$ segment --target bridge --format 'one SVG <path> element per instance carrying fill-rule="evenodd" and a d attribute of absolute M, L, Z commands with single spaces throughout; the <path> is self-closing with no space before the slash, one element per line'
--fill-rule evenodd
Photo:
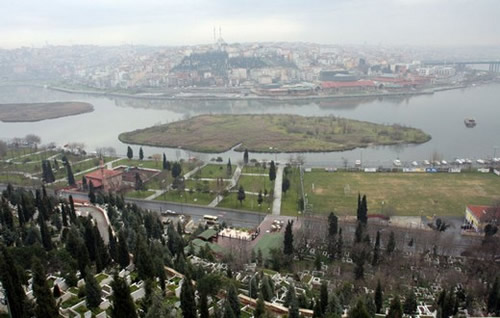
<path fill-rule="evenodd" d="M 495 73 L 500 73 L 500 60 L 488 60 L 476 61 L 472 60 L 468 61 L 459 60 L 457 61 L 435 60 L 431 60 L 427 61 L 422 61 L 421 63 L 422 65 L 433 66 L 444 65 L 457 66 L 457 67 L 462 69 L 467 65 L 489 65 L 489 71 Z"/>

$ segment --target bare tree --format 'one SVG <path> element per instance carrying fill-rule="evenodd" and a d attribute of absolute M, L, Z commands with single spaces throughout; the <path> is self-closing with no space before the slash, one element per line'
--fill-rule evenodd
<path fill-rule="evenodd" d="M 0 140 L 0 157 L 4 157 L 2 156 L 6 155 L 8 149 L 7 144 L 3 141 Z"/>
<path fill-rule="evenodd" d="M 27 144 L 31 147 L 37 147 L 37 145 L 41 143 L 41 138 L 38 136 L 33 134 L 29 134 L 25 136 L 25 140 Z"/>

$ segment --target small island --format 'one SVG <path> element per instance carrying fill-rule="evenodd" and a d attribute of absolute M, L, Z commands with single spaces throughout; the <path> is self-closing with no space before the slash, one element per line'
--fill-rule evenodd
<path fill-rule="evenodd" d="M 218 153 L 226 151 L 234 147 L 238 151 L 248 150 L 255 152 L 318 152 L 341 151 L 374 145 L 417 144 L 427 142 L 431 137 L 419 129 L 411 128 L 398 125 L 385 125 L 330 116 L 326 117 L 305 117 L 296 115 L 274 114 L 251 114 L 249 115 L 202 115 L 177 122 L 123 133 L 119 135 L 119 140 L 125 143 L 165 147 L 177 147 L 193 151 Z"/>
<path fill-rule="evenodd" d="M 0 121 L 7 122 L 32 122 L 69 116 L 76 115 L 93 111 L 94 109 L 93 105 L 83 102 L 75 102 L 72 101 L 68 102 L 59 102 L 37 103 L 0 104 Z"/>

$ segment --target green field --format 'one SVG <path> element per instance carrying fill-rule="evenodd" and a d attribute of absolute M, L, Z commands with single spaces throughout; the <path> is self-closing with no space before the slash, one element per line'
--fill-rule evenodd
<path fill-rule="evenodd" d="M 264 192 L 265 189 L 267 189 L 268 193 L 272 190 L 274 190 L 274 182 L 270 181 L 268 176 L 241 176 L 238 181 L 238 183 L 235 189 L 239 189 L 240 184 L 246 192 L 254 192 L 256 193 L 260 191 Z"/>
<path fill-rule="evenodd" d="M 237 198 L 237 193 L 231 193 L 223 199 L 217 206 L 226 208 L 235 209 L 239 209 L 248 211 L 252 211 L 266 213 L 270 213 L 272 207 L 272 203 L 268 203 L 265 197 L 261 206 L 258 205 L 257 199 L 257 195 L 252 195 L 246 194 L 245 200 L 243 200 L 241 205 Z"/>
<path fill-rule="evenodd" d="M 298 199 L 302 197 L 301 187 L 300 180 L 300 174 L 299 169 L 290 169 L 288 174 L 286 176 L 290 181 L 290 187 L 287 192 L 282 194 L 281 201 L 281 215 L 296 216 L 298 211 Z"/>
<path fill-rule="evenodd" d="M 227 172 L 227 164 L 208 164 L 205 166 L 192 177 L 195 178 L 214 178 L 212 179 L 219 178 L 228 179 L 232 177 L 232 174 L 228 175 Z M 232 165 L 232 172 L 233 174 L 236 168 L 236 165 Z"/>
<path fill-rule="evenodd" d="M 185 183 L 185 188 L 188 189 L 192 189 L 195 191 L 203 192 L 210 191 L 216 192 L 223 191 L 229 184 L 229 182 L 222 182 L 222 184 L 217 185 L 217 181 L 209 181 L 203 180 L 205 181 L 195 180 L 186 180 Z"/>
<path fill-rule="evenodd" d="M 216 195 L 212 193 L 201 193 L 195 192 L 191 193 L 187 191 L 180 193 L 176 190 L 172 190 L 167 192 L 155 199 L 159 201 L 168 201 L 182 203 L 194 204 L 203 205 L 207 205 L 215 199 Z"/>
<path fill-rule="evenodd" d="M 385 145 L 415 143 L 422 143 L 427 141 L 431 138 L 421 130 L 397 125 L 385 125 L 334 117 L 305 117 L 296 115 L 274 114 L 252 114 L 248 115 L 201 115 L 185 120 L 120 134 L 119 138 L 122 142 L 136 144 L 166 147 L 176 147 L 202 152 L 223 152 L 239 144 L 238 150 L 248 149 L 249 151 L 268 152 L 338 151 L 373 145 Z"/>
<path fill-rule="evenodd" d="M 0 121 L 7 122 L 30 122 L 39 121 L 47 119 L 57 118 L 80 114 L 93 111 L 94 109 L 91 104 L 82 102 L 73 102 L 70 101 L 66 102 L 33 103 L 0 104 Z"/>
<path fill-rule="evenodd" d="M 245 165 L 242 170 L 242 173 L 246 173 L 263 174 L 269 174 L 269 168 L 268 170 L 267 166 L 265 170 L 262 166 L 255 166 Z"/>
<path fill-rule="evenodd" d="M 133 198 L 144 199 L 154 194 L 156 192 L 154 191 L 150 191 L 148 190 L 142 191 L 132 190 L 134 191 L 130 191 L 125 194 L 125 197 Z"/>
<path fill-rule="evenodd" d="M 264 233 L 266 234 L 262 234 L 262 236 L 255 246 L 253 250 L 257 253 L 260 248 L 261 251 L 264 259 L 268 259 L 270 256 L 270 250 L 273 249 L 281 249 L 283 246 L 283 239 L 284 237 L 282 233 Z"/>
<path fill-rule="evenodd" d="M 9 148 L 6 153 L 1 159 L 4 160 L 15 158 L 28 154 L 33 153 L 39 151 L 33 148 L 21 147 L 19 148 Z"/>
<path fill-rule="evenodd" d="M 125 158 L 118 161 L 117 161 L 112 164 L 113 168 L 121 165 L 128 166 L 134 166 L 142 168 L 156 169 L 161 170 L 163 166 L 163 164 L 162 160 L 154 161 L 156 160 L 145 160 L 131 159 Z"/>
<path fill-rule="evenodd" d="M 440 215 L 447 216 L 463 216 L 466 204 L 491 204 L 496 200 L 500 199 L 500 177 L 493 174 L 469 173 L 454 174 L 450 173 L 369 173 L 327 172 L 319 170 L 304 173 L 304 189 L 316 213 L 327 213 L 333 210 L 340 215 L 355 215 L 356 211 L 358 192 L 367 196 L 369 214 L 376 214 L 381 213 L 390 215 L 415 216 L 419 215 L 426 216 Z"/>

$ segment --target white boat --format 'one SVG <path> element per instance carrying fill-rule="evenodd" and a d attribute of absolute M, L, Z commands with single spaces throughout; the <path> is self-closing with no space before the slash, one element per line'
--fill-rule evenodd
<path fill-rule="evenodd" d="M 471 128 L 475 127 L 477 123 L 476 122 L 474 118 L 467 118 L 463 120 L 465 121 L 464 122 L 466 126 L 466 127 Z"/>
<path fill-rule="evenodd" d="M 361 166 L 361 160 L 356 160 L 355 163 L 356 166 Z"/>
<path fill-rule="evenodd" d="M 426 166 L 430 165 L 430 162 L 428 160 L 424 160 L 423 162 L 425 166 L 426 164 Z"/>
<path fill-rule="evenodd" d="M 434 163 L 433 164 L 436 166 L 440 166 L 441 165 L 440 161 L 436 160 L 432 162 Z"/>
<path fill-rule="evenodd" d="M 414 165 L 415 167 L 418 166 L 418 162 L 417 161 L 414 161 L 411 163 L 413 167 Z"/>
<path fill-rule="evenodd" d="M 401 166 L 401 161 L 398 159 L 397 159 L 393 161 L 394 166 L 398 166 L 397 167 Z"/>
<path fill-rule="evenodd" d="M 458 157 L 455 161 L 455 163 L 460 165 L 465 163 L 465 161 L 461 159 L 458 159 Z"/>
<path fill-rule="evenodd" d="M 446 160 L 442 160 L 441 162 L 443 165 L 447 165 L 448 164 Z"/>
<path fill-rule="evenodd" d="M 481 159 L 477 159 L 476 162 L 479 164 L 485 164 L 485 161 Z"/>

